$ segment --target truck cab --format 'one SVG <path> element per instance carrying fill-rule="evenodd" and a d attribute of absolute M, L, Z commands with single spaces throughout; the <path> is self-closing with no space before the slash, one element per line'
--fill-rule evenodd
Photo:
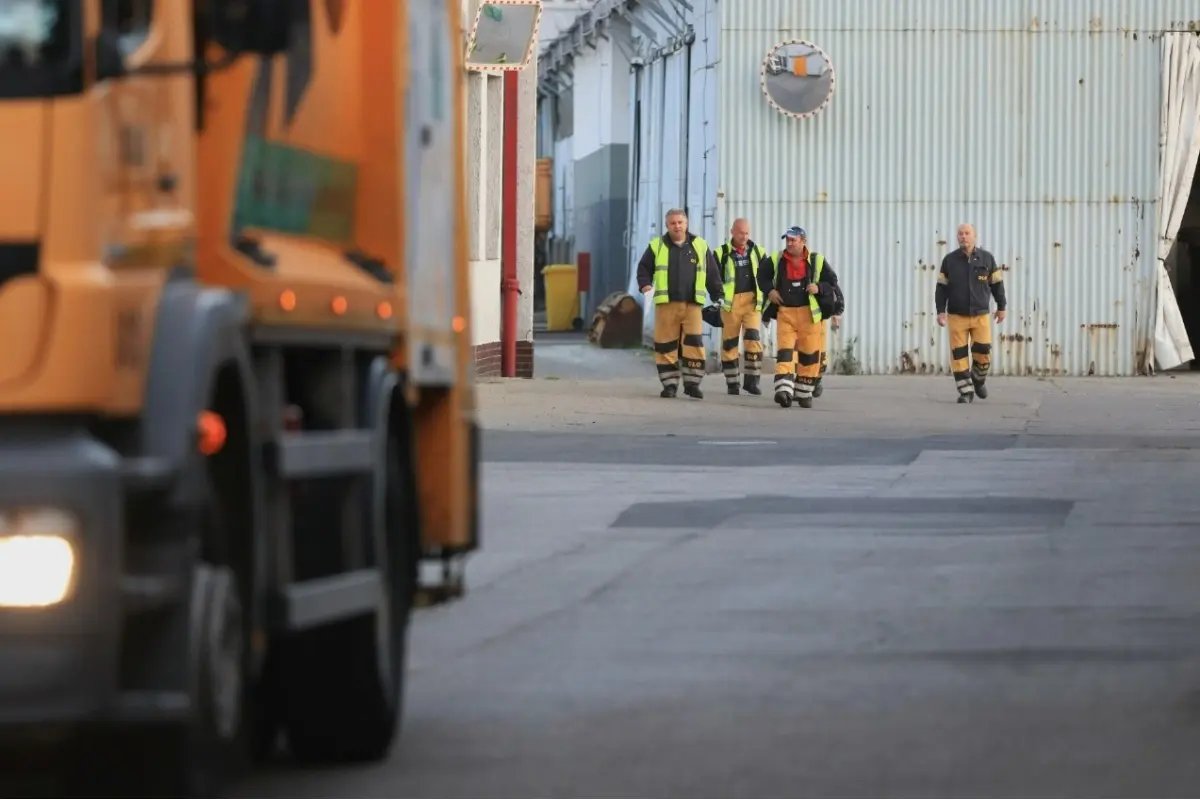
<path fill-rule="evenodd" d="M 0 175 L 0 331 L 8 342 L 0 351 L 0 748 L 33 741 L 91 755 L 65 772 L 93 792 L 97 783 L 165 796 L 212 796 L 244 754 L 265 755 L 282 746 L 301 762 L 378 760 L 390 752 L 402 714 L 408 623 L 415 602 L 461 595 L 461 572 L 449 568 L 479 546 L 477 462 L 463 194 L 461 80 L 464 58 L 458 0 L 343 0 L 9 0 L 0 4 Z M 443 583 L 421 586 L 422 562 L 443 566 Z"/>

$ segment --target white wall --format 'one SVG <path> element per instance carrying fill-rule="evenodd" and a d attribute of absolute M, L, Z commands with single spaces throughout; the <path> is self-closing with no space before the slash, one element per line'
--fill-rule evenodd
<path fill-rule="evenodd" d="M 502 182 L 502 133 L 503 91 L 501 77 L 466 72 L 466 123 L 467 195 L 469 224 L 468 253 L 472 310 L 471 329 L 473 345 L 500 341 L 501 301 L 499 288 L 501 275 L 500 226 L 500 206 Z"/>
<path fill-rule="evenodd" d="M 573 56 L 571 67 L 571 105 L 573 118 L 572 135 L 553 142 L 553 236 L 557 239 L 572 239 L 575 234 L 575 210 L 574 195 L 575 163 L 611 144 L 629 143 L 631 129 L 629 103 L 630 79 L 628 59 L 610 38 L 596 38 L 594 47 L 585 46 Z M 544 138 L 553 139 L 555 133 L 552 122 L 547 122 L 543 132 Z M 552 121 L 552 100 L 547 99 L 544 119 Z"/>
<path fill-rule="evenodd" d="M 468 263 L 470 275 L 472 343 L 476 345 L 498 342 L 501 338 L 501 243 L 504 117 L 503 76 L 464 72 L 465 90 L 465 149 L 469 224 L 468 237 Z M 536 135 L 536 94 L 537 68 L 536 54 L 520 76 L 520 125 L 518 149 L 518 258 L 517 270 L 522 292 L 518 299 L 517 340 L 531 341 L 533 329 L 533 230 Z M 463 0 L 464 42 L 481 0 Z"/>
<path fill-rule="evenodd" d="M 518 176 L 516 192 L 519 208 L 515 209 L 517 230 L 517 275 L 521 289 L 517 299 L 517 341 L 533 342 L 534 324 L 534 260 L 536 159 L 538 55 L 535 50 L 528 65 L 519 75 L 519 102 L 518 115 L 520 122 L 518 142 L 517 167 Z"/>
<path fill-rule="evenodd" d="M 597 50 L 586 47 L 575 53 L 572 66 L 572 82 L 574 159 L 579 160 L 599 149 L 601 145 L 601 112 L 603 101 L 602 94 L 605 84 L 600 56 Z"/>
<path fill-rule="evenodd" d="M 586 46 L 575 55 L 573 62 L 574 80 L 573 97 L 574 119 L 574 160 L 580 160 L 608 145 L 630 142 L 629 91 L 629 61 L 610 38 L 597 38 L 594 48 Z"/>

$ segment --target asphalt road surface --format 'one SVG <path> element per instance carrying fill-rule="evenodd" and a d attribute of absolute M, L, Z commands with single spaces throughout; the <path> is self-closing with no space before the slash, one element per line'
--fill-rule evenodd
<path fill-rule="evenodd" d="M 752 434 L 678 433 L 671 420 L 717 406 L 673 401 L 657 430 L 639 433 L 493 430 L 485 436 L 485 547 L 472 564 L 467 598 L 416 616 L 403 738 L 390 762 L 376 767 L 327 771 L 266 770 L 233 789 L 239 797 L 390 797 L 1193 796 L 1200 785 L 1200 447 L 1192 401 L 1171 413 L 1191 414 L 1193 424 L 1171 436 L 1140 437 L 1115 405 L 1112 419 L 1087 430 L 1068 404 L 1104 405 L 1087 391 L 1058 399 L 1062 425 L 1041 419 L 1040 435 L 1012 431 L 930 435 L 915 429 L 881 438 L 757 423 Z M 954 407 L 951 389 L 932 383 L 945 399 L 937 414 L 1016 419 L 998 388 L 992 406 Z M 805 419 L 762 403 L 762 420 Z"/>

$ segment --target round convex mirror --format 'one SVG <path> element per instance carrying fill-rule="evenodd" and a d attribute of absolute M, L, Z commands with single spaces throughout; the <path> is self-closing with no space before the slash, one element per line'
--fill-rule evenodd
<path fill-rule="evenodd" d="M 816 45 L 802 40 L 791 40 L 777 45 L 768 53 L 762 64 L 761 75 L 762 89 L 770 104 L 781 113 L 796 119 L 807 118 L 823 110 L 831 100 L 835 84 L 834 68 L 827 54 Z"/>

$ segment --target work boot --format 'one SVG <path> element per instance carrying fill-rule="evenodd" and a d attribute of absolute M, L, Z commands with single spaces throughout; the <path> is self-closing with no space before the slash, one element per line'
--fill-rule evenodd
<path fill-rule="evenodd" d="M 988 391 L 985 385 L 985 380 L 976 380 L 972 378 L 975 392 L 973 393 L 981 400 L 987 399 L 988 395 Z"/>
<path fill-rule="evenodd" d="M 670 385 L 665 385 L 660 393 L 660 397 L 665 398 L 675 398 L 677 395 L 678 388 L 676 384 L 672 384 Z"/>
<path fill-rule="evenodd" d="M 734 383 L 727 383 L 727 393 L 734 396 L 739 395 L 739 388 L 738 384 Z"/>
<path fill-rule="evenodd" d="M 684 387 L 684 394 L 695 399 L 699 400 L 703 399 L 704 396 L 699 386 L 695 384 L 686 384 Z"/>
<path fill-rule="evenodd" d="M 756 375 L 748 375 L 744 377 L 743 387 L 749 394 L 757 396 L 763 394 L 759 386 L 760 376 Z"/>
<path fill-rule="evenodd" d="M 801 396 L 796 398 L 796 401 L 799 407 L 808 409 L 813 407 L 814 403 L 813 396 Z"/>
<path fill-rule="evenodd" d="M 975 396 L 975 392 L 969 392 L 964 394 L 960 394 L 957 400 L 957 403 L 962 404 L 972 403 Z"/>
<path fill-rule="evenodd" d="M 822 395 L 823 391 L 823 382 L 819 379 L 814 388 L 812 395 L 813 398 L 818 398 Z"/>
<path fill-rule="evenodd" d="M 792 404 L 792 393 L 787 391 L 777 391 L 774 396 L 774 401 L 783 408 L 789 408 Z"/>

